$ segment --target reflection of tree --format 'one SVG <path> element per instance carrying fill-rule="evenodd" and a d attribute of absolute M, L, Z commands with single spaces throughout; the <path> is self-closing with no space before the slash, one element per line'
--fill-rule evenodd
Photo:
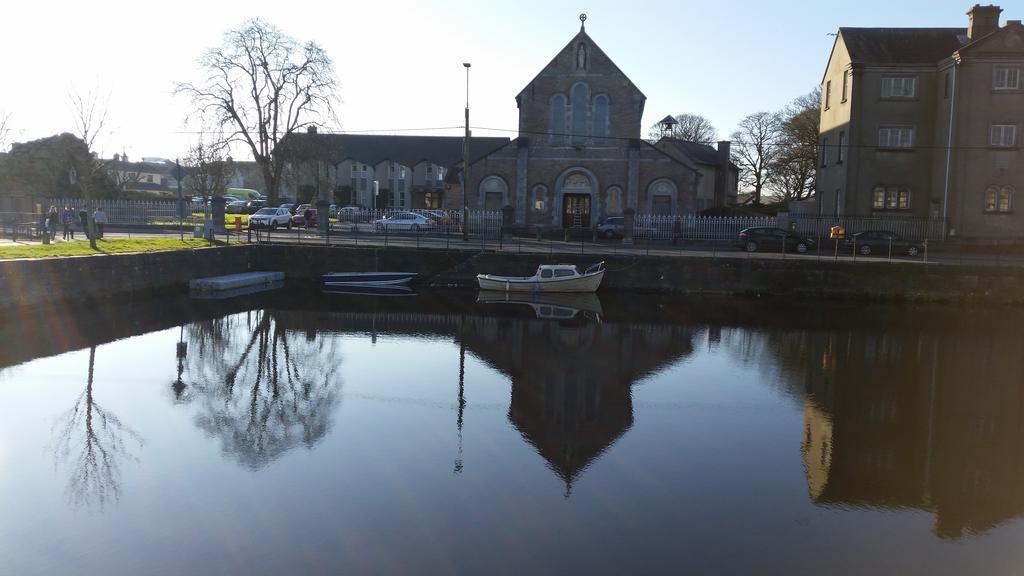
<path fill-rule="evenodd" d="M 140 436 L 121 422 L 119 418 L 102 407 L 95 400 L 93 379 L 95 359 L 95 346 L 90 351 L 87 385 L 71 409 L 61 416 L 54 425 L 57 435 L 54 455 L 57 465 L 69 465 L 72 472 L 68 484 L 68 495 L 75 505 L 97 504 L 101 509 L 110 499 L 116 501 L 120 494 L 120 464 L 123 459 L 136 459 L 129 452 L 129 443 L 143 444 Z"/>
<path fill-rule="evenodd" d="M 190 389 L 185 401 L 198 403 L 201 409 L 196 424 L 209 434 L 220 439 L 224 451 L 252 469 L 260 468 L 300 444 L 310 447 L 326 435 L 338 396 L 338 352 L 336 339 L 316 337 L 315 331 L 294 339 L 295 332 L 286 332 L 268 311 L 255 311 L 194 324 L 188 327 Z"/>

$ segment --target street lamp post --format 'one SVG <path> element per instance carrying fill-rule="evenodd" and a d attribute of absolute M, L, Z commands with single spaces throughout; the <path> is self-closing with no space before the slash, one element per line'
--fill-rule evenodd
<path fill-rule="evenodd" d="M 469 113 L 469 71 L 471 64 L 467 62 L 462 64 L 466 69 L 466 95 L 465 118 L 465 128 L 463 148 L 463 187 L 462 194 L 463 198 L 462 221 L 462 233 L 463 241 L 468 241 L 468 192 L 471 180 L 470 175 L 469 148 L 470 144 Z"/>

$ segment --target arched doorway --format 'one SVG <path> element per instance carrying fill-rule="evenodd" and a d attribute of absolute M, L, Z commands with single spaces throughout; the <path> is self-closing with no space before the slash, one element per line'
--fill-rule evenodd
<path fill-rule="evenodd" d="M 483 209 L 489 211 L 500 211 L 507 203 L 507 196 L 508 188 L 504 180 L 497 176 L 489 176 L 480 183 L 480 195 Z"/>
<path fill-rule="evenodd" d="M 562 219 L 561 224 L 563 228 L 576 228 L 589 227 L 591 223 L 591 207 L 594 185 L 590 176 L 582 172 L 573 172 L 566 176 L 561 184 L 562 212 Z"/>

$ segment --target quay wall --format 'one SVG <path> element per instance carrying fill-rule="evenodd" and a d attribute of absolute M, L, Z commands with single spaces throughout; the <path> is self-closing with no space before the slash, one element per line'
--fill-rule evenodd
<path fill-rule="evenodd" d="M 528 276 L 542 263 L 570 263 L 585 267 L 595 259 L 576 255 L 524 255 L 488 252 L 474 253 L 457 251 L 272 245 L 252 245 L 171 252 L 0 261 L 0 310 L 19 308 L 185 291 L 190 279 L 249 271 L 283 271 L 288 279 L 315 280 L 323 273 L 334 271 L 415 271 L 419 287 L 474 288 L 476 273 Z M 963 302 L 993 304 L 1024 304 L 1024 267 L 969 266 L 942 264 L 893 263 L 863 259 L 857 262 L 820 260 L 797 256 L 787 259 L 683 257 L 635 257 L 618 256 L 605 258 L 607 270 L 601 291 L 891 301 Z"/>

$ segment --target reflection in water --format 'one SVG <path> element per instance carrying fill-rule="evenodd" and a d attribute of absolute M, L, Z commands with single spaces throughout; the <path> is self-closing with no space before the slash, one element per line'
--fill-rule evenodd
<path fill-rule="evenodd" d="M 509 420 L 529 443 L 546 459 L 552 469 L 565 483 L 567 497 L 571 492 L 572 483 L 587 467 L 633 425 L 631 384 L 691 353 L 693 330 L 684 326 L 622 323 L 558 322 L 504 318 L 475 318 L 466 323 L 464 338 L 469 349 L 510 377 L 512 386 Z"/>
<path fill-rule="evenodd" d="M 188 360 L 186 372 L 188 380 L 187 388 L 181 396 L 182 401 L 199 405 L 197 425 L 210 435 L 219 439 L 224 451 L 249 468 L 259 469 L 298 445 L 311 447 L 327 434 L 333 411 L 338 401 L 340 384 L 338 341 L 331 338 L 318 338 L 311 324 L 302 332 L 285 330 L 270 311 L 259 310 L 190 324 L 187 328 Z"/>
<path fill-rule="evenodd" d="M 948 539 L 985 531 L 1024 513 L 1024 365 L 1019 336 L 1013 327 L 991 321 L 983 330 L 972 327 L 938 331 L 892 324 L 888 331 L 795 331 L 747 332 L 742 341 L 757 340 L 763 354 L 758 361 L 777 366 L 792 395 L 804 398 L 804 432 L 801 446 L 810 496 L 816 504 L 845 507 L 910 508 L 929 510 L 935 514 L 934 534 Z"/>
<path fill-rule="evenodd" d="M 87 382 L 72 408 L 59 417 L 53 427 L 56 433 L 54 448 L 54 458 L 58 467 L 66 466 L 70 473 L 67 488 L 68 497 L 75 506 L 96 506 L 101 509 L 110 501 L 118 501 L 120 494 L 120 467 L 123 460 L 137 460 L 130 452 L 132 445 L 142 445 L 143 441 L 141 437 L 122 423 L 118 417 L 104 408 L 96 401 L 94 393 L 94 374 L 96 347 L 90 347 Z"/>

